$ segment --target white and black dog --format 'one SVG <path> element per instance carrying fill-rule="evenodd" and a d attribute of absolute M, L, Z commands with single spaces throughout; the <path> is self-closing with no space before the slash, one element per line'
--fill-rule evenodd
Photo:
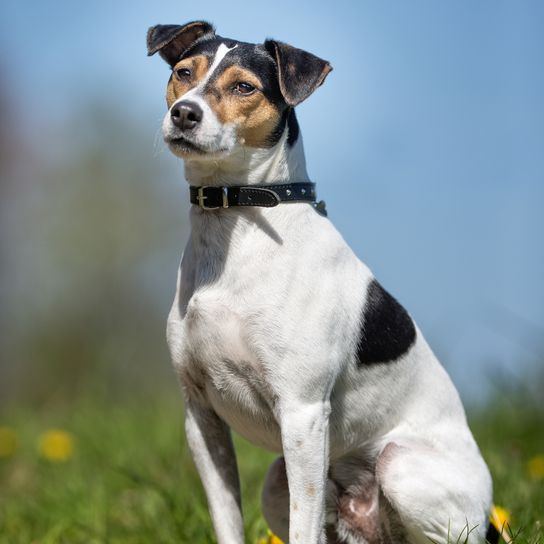
<path fill-rule="evenodd" d="M 263 490 L 263 513 L 273 532 L 290 544 L 367 543 L 481 542 L 485 538 L 492 495 L 490 474 L 470 431 L 457 391 L 407 312 L 376 280 L 369 269 L 357 258 L 318 205 L 306 171 L 303 147 L 294 108 L 322 84 L 331 69 L 328 61 L 272 39 L 256 45 L 220 37 L 209 23 L 199 21 L 182 25 L 158 25 L 148 30 L 148 54 L 159 53 L 173 69 L 167 87 L 168 112 L 163 123 L 164 138 L 172 152 L 185 160 L 185 175 L 191 186 L 191 234 L 182 258 L 175 299 L 168 321 L 167 333 L 172 359 L 185 395 L 187 439 L 208 498 L 212 519 L 219 544 L 244 543 L 239 480 L 230 427 L 255 444 L 281 454 L 270 468 Z"/>

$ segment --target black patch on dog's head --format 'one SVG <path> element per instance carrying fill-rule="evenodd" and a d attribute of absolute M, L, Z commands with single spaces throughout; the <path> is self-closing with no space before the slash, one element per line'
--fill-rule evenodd
<path fill-rule="evenodd" d="M 373 278 L 368 287 L 365 306 L 363 310 L 361 331 L 357 351 L 357 360 L 359 366 L 391 362 L 396 360 L 407 352 L 413 344 L 416 338 L 416 331 L 415 326 L 411 318 L 404 308 Z"/>

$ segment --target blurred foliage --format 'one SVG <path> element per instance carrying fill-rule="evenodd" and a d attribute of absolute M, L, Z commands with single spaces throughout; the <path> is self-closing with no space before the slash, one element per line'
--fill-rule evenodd
<path fill-rule="evenodd" d="M 31 402 L 42 402 L 56 396 L 69 398 L 80 393 L 79 385 L 87 374 L 99 375 L 117 392 L 123 382 L 144 384 L 171 374 L 164 338 L 165 321 L 174 288 L 177 265 L 184 244 L 186 208 L 185 185 L 181 163 L 156 151 L 149 127 L 139 126 L 136 119 L 121 115 L 122 109 L 98 99 L 87 103 L 80 115 L 69 116 L 62 126 L 40 126 L 32 132 L 41 135 L 37 140 L 27 133 L 17 141 L 15 129 L 1 139 L 2 155 L 15 156 L 10 148 L 18 141 L 15 160 L 1 171 L 2 203 L 2 357 L 0 365 L 0 398 L 4 401 L 17 395 Z"/>
<path fill-rule="evenodd" d="M 58 407 L 49 407 L 38 414 L 18 409 L 9 413 L 10 423 L 19 434 L 20 450 L 9 459 L 0 459 L 0 543 L 26 544 L 30 542 L 57 543 L 123 542 L 128 543 L 213 542 L 213 538 L 204 494 L 182 436 L 181 399 L 177 393 L 143 401 L 132 398 L 121 405 L 100 395 L 81 398 L 73 403 L 70 410 Z M 265 525 L 260 516 L 260 492 L 262 480 L 273 455 L 253 448 L 243 441 L 237 440 L 243 467 L 243 486 L 248 542 L 256 542 L 259 535 L 265 534 Z M 51 424 L 60 425 L 74 436 L 75 448 L 73 456 L 63 463 L 49 461 L 39 453 L 39 436 Z"/>
<path fill-rule="evenodd" d="M 541 398 L 541 393 L 544 383 L 544 374 L 541 366 L 531 380 L 519 381 L 497 382 L 495 395 L 487 405 L 471 412 L 469 418 L 471 426 L 481 450 L 493 474 L 495 502 L 508 510 L 511 514 L 512 535 L 518 535 L 514 542 L 535 544 L 544 542 L 544 489 L 543 480 L 535 475 L 532 467 L 534 460 L 544 454 L 544 409 Z"/>

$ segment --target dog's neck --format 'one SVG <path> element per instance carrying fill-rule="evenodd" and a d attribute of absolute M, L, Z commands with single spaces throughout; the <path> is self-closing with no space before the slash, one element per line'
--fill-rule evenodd
<path fill-rule="evenodd" d="M 185 160 L 185 177 L 190 184 L 196 186 L 220 186 L 261 185 L 310 181 L 307 172 L 302 139 L 300 133 L 293 145 L 289 145 L 286 130 L 276 145 L 270 148 L 263 149 L 242 147 L 225 157 L 211 158 L 197 158 Z"/>

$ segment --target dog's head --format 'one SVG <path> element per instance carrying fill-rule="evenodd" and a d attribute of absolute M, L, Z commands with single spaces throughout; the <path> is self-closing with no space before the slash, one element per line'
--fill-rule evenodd
<path fill-rule="evenodd" d="M 215 34 L 214 28 L 208 22 L 198 21 L 182 25 L 158 25 L 149 29 L 147 37 L 148 55 L 158 53 L 173 69 L 168 82 L 166 98 L 169 110 L 163 122 L 163 135 L 172 152 L 181 158 L 226 155 L 241 147 L 265 148 L 274 146 L 290 125 L 289 141 L 292 145 L 297 137 L 296 119 L 291 114 L 293 107 L 307 98 L 323 81 L 332 68 L 329 63 L 309 53 L 280 42 L 268 40 L 261 44 L 251 44 L 221 37 Z"/>

